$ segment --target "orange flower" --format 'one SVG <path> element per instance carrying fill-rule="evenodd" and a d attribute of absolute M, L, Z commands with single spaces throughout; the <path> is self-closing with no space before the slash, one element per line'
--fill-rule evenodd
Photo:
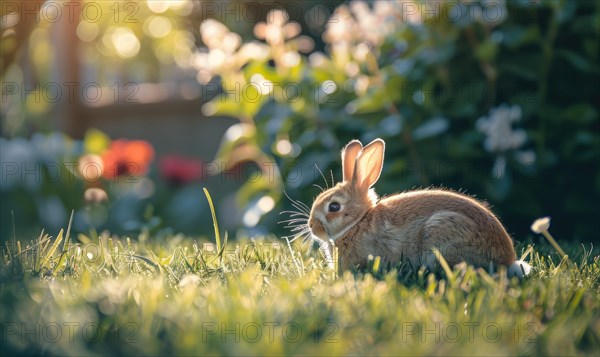
<path fill-rule="evenodd" d="M 140 140 L 131 140 L 119 139 L 111 142 L 107 150 L 103 152 L 102 157 L 104 164 L 104 168 L 103 176 L 110 179 L 122 176 L 139 176 L 147 173 L 150 163 L 154 156 L 154 151 L 152 147 L 148 142 Z"/>

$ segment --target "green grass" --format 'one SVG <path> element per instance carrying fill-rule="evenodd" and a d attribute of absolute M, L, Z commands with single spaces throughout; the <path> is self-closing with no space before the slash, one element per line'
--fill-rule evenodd
<path fill-rule="evenodd" d="M 600 256 L 579 246 L 565 247 L 572 263 L 559 263 L 558 254 L 541 241 L 529 250 L 527 259 L 534 267 L 533 273 L 522 281 L 507 278 L 503 271 L 491 274 L 481 269 L 463 266 L 451 271 L 411 271 L 405 265 L 385 272 L 373 264 L 365 271 L 336 274 L 328 269 L 320 252 L 287 245 L 275 237 L 252 241 L 219 241 L 220 251 L 207 242 L 177 235 L 162 241 L 111 237 L 107 234 L 71 237 L 68 229 L 53 238 L 43 234 L 34 242 L 8 243 L 3 250 L 1 277 L 2 352 L 84 355 L 130 354 L 159 355 L 279 355 L 284 354 L 353 355 L 591 355 L 598 351 L 600 344 Z"/>

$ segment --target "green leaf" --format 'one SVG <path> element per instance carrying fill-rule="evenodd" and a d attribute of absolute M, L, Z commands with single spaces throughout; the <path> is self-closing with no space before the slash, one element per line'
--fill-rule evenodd
<path fill-rule="evenodd" d="M 540 65 L 544 60 L 545 57 L 541 51 L 521 51 L 512 53 L 507 57 L 503 57 L 497 62 L 498 72 L 500 73 L 507 71 L 521 76 L 526 79 L 537 80 L 540 70 Z"/>
<path fill-rule="evenodd" d="M 225 161 L 230 163 L 234 163 L 238 161 L 234 156 L 244 156 L 244 158 L 252 160 L 254 156 L 254 152 L 257 151 L 256 147 L 255 137 L 256 129 L 253 125 L 244 123 L 239 123 L 230 126 L 224 134 L 218 150 L 215 156 L 215 161 Z M 244 148 L 248 148 L 245 151 Z"/>
<path fill-rule="evenodd" d="M 386 102 L 389 98 L 386 92 L 378 88 L 370 91 L 365 95 L 349 102 L 345 107 L 348 114 L 361 114 L 374 112 L 383 110 Z"/>
<path fill-rule="evenodd" d="M 239 102 L 239 100 L 235 99 L 235 95 L 223 95 L 218 95 L 210 101 L 206 103 L 202 106 L 202 113 L 207 116 L 214 116 L 218 115 L 225 116 L 230 116 L 238 118 L 243 114 L 243 109 Z"/>
<path fill-rule="evenodd" d="M 537 41 L 539 38 L 539 30 L 537 26 L 531 26 L 525 27 L 517 25 L 507 25 L 502 28 L 501 32 L 503 36 L 503 40 L 502 43 L 507 46 L 512 48 L 516 48 L 523 45 Z"/>
<path fill-rule="evenodd" d="M 448 129 L 449 125 L 447 118 L 434 118 L 429 120 L 420 126 L 416 128 L 413 132 L 413 139 L 419 140 L 438 135 L 444 132 Z"/>
<path fill-rule="evenodd" d="M 559 119 L 567 120 L 571 120 L 580 123 L 584 125 L 593 123 L 594 121 L 598 120 L 598 111 L 589 103 L 581 103 L 572 105 L 565 109 Z"/>
<path fill-rule="evenodd" d="M 278 174 L 275 174 L 273 178 L 268 177 L 269 173 L 264 171 L 261 172 L 262 177 L 256 180 L 248 181 L 241 186 L 237 191 L 236 200 L 241 207 L 247 206 L 251 200 L 261 195 L 268 195 L 276 199 L 280 198 L 282 189 L 283 189 L 281 179 Z"/>
<path fill-rule="evenodd" d="M 554 6 L 556 10 L 555 15 L 559 23 L 564 23 L 572 19 L 577 9 L 577 1 L 552 1 Z"/>
<path fill-rule="evenodd" d="M 386 117 L 379 122 L 379 131 L 387 135 L 391 136 L 399 134 L 402 131 L 403 125 L 401 116 L 398 114 L 393 114 Z"/>
<path fill-rule="evenodd" d="M 476 57 L 484 61 L 490 61 L 494 60 L 498 52 L 498 44 L 489 38 L 485 41 L 476 48 Z"/>
<path fill-rule="evenodd" d="M 562 49 L 557 51 L 557 55 L 565 59 L 575 68 L 581 71 L 586 72 L 594 72 L 594 73 L 598 72 L 596 67 L 587 59 L 581 55 L 575 52 L 568 50 Z"/>

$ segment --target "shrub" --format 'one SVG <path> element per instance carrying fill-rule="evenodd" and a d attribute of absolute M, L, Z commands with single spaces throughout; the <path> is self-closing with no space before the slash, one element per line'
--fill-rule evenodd
<path fill-rule="evenodd" d="M 514 235 L 525 236 L 530 219 L 541 214 L 560 216 L 564 226 L 555 228 L 561 236 L 590 240 L 595 233 L 600 212 L 594 203 L 600 200 L 600 174 L 596 165 L 600 156 L 600 139 L 598 135 L 598 61 L 599 11 L 597 2 L 520 1 L 428 2 L 376 1 L 371 4 L 357 1 L 338 7 L 330 19 L 323 37 L 327 46 L 325 52 L 311 52 L 311 40 L 300 35 L 299 25 L 288 21 L 284 11 L 272 11 L 254 30 L 259 41 L 242 42 L 241 37 L 213 19 L 201 24 L 204 47 L 195 55 L 198 77 L 215 96 L 202 108 L 206 114 L 234 116 L 240 120 L 225 136 L 216 160 L 227 165 L 253 160 L 263 174 L 261 180 L 249 180 L 238 194 L 239 204 L 255 215 L 260 197 L 271 196 L 280 207 L 287 205 L 282 198 L 282 189 L 306 203 L 319 192 L 309 187 L 322 180 L 313 165 L 340 175 L 339 149 L 352 138 L 368 141 L 379 136 L 387 141 L 386 162 L 378 189 L 380 194 L 429 185 L 456 188 L 489 200 Z M 275 211 L 257 210 L 270 228 L 276 219 Z M 256 225 L 258 220 L 245 220 L 248 226 Z"/>

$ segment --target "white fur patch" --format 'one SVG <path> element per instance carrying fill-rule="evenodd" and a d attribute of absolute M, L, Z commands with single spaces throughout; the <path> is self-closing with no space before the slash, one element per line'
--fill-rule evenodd
<path fill-rule="evenodd" d="M 329 243 L 323 240 L 322 240 L 313 234 L 311 234 L 311 238 L 318 243 L 325 256 L 325 260 L 327 261 L 328 266 L 331 270 L 335 268 L 335 264 L 332 249 L 333 251 L 333 246 Z"/>
<path fill-rule="evenodd" d="M 517 260 L 508 267 L 507 273 L 509 277 L 516 276 L 520 278 L 529 275 L 529 274 L 531 270 L 531 266 L 526 262 L 519 260 Z"/>

